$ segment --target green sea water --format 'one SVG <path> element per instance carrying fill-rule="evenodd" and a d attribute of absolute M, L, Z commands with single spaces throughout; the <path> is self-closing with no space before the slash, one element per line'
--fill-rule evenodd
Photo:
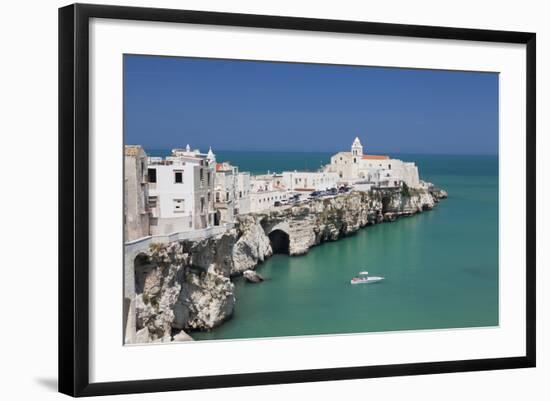
<path fill-rule="evenodd" d="M 250 284 L 239 278 L 235 279 L 237 301 L 233 318 L 210 332 L 192 332 L 193 339 L 206 340 L 365 332 L 494 326 L 499 324 L 498 291 L 498 157 L 491 156 L 391 155 L 417 163 L 422 178 L 448 191 L 449 198 L 441 202 L 434 210 L 388 223 L 368 227 L 349 237 L 312 248 L 305 256 L 274 255 L 256 269 L 267 281 L 260 284 Z M 315 168 L 328 161 L 330 154 L 284 153 L 219 152 L 217 161 L 230 160 L 244 171 L 259 172 Z M 350 279 L 360 270 L 368 270 L 371 274 L 384 276 L 387 280 L 373 285 L 350 285 Z"/>

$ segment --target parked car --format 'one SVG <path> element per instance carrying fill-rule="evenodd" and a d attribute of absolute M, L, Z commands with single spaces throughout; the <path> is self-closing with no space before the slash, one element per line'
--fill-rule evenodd
<path fill-rule="evenodd" d="M 342 193 L 346 193 L 350 191 L 352 189 L 349 187 L 345 186 L 341 186 L 338 190 L 338 192 Z"/>

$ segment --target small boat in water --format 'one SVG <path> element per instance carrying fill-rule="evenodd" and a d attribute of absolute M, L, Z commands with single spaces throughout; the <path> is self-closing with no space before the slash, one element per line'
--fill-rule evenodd
<path fill-rule="evenodd" d="M 373 276 L 369 276 L 368 272 L 367 271 L 363 271 L 358 274 L 358 276 L 351 279 L 351 284 L 369 284 L 379 282 L 385 279 L 383 278 L 385 277 Z"/>

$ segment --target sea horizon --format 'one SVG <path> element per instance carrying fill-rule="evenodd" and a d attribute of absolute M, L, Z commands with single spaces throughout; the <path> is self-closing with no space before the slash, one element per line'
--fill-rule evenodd
<path fill-rule="evenodd" d="M 279 173 L 286 171 L 317 171 L 330 162 L 330 157 L 337 152 L 298 152 L 264 151 L 260 152 L 252 151 L 215 151 L 217 162 L 229 162 L 233 165 L 238 167 L 240 172 L 248 172 L 252 175 Z M 409 162 L 414 162 L 419 170 L 420 179 L 439 185 L 436 181 L 438 175 L 498 176 L 498 155 L 453 155 L 431 154 L 400 154 L 396 153 L 389 156 Z M 149 156 L 165 157 L 171 154 L 171 149 L 144 149 Z"/>
<path fill-rule="evenodd" d="M 451 153 L 425 152 L 409 152 L 385 150 L 375 150 L 371 151 L 367 149 L 364 153 L 367 154 L 376 154 L 401 155 L 449 156 L 465 156 L 482 157 L 486 156 L 491 157 L 498 157 L 500 153 Z M 329 154 L 333 155 L 339 152 L 347 151 L 347 149 L 335 150 L 283 150 L 271 150 L 261 149 L 257 150 L 251 149 L 218 149 L 214 148 L 212 149 L 215 154 L 222 153 L 231 153 L 235 152 L 252 153 L 295 153 L 318 154 Z M 181 149 L 186 146 L 149 147 L 141 144 L 133 144 L 142 146 L 146 153 L 151 152 L 155 153 L 162 152 L 171 152 L 172 149 Z M 191 146 L 192 149 L 198 149 L 202 152 L 206 153 L 209 147 L 195 147 Z"/>

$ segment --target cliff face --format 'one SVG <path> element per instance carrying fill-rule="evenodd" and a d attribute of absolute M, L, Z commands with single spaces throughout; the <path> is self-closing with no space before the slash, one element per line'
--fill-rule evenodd
<path fill-rule="evenodd" d="M 446 197 L 444 190 L 436 193 L 425 190 L 415 189 L 406 191 L 395 190 L 364 192 L 353 192 L 331 198 L 317 199 L 301 204 L 273 209 L 268 212 L 245 216 L 247 228 L 251 226 L 250 219 L 254 219 L 255 226 L 261 226 L 263 230 L 256 229 L 256 233 L 267 235 L 277 230 L 283 231 L 289 238 L 289 255 L 298 255 L 306 253 L 311 247 L 326 241 L 333 241 L 343 236 L 351 234 L 368 225 L 380 223 L 386 221 L 394 221 L 398 216 L 409 215 L 432 209 L 441 198 Z M 237 224 L 241 224 L 242 217 Z"/>
<path fill-rule="evenodd" d="M 411 190 L 406 192 L 400 191 L 353 192 L 331 198 L 313 200 L 293 206 L 274 208 L 267 212 L 239 216 L 235 228 L 222 235 L 198 241 L 180 241 L 165 245 L 153 245 L 136 268 L 136 318 L 137 342 L 169 341 L 186 339 L 185 330 L 211 330 L 231 317 L 236 300 L 231 276 L 253 269 L 271 255 L 274 249 L 294 255 L 304 254 L 313 246 L 351 234 L 368 225 L 394 220 L 400 215 L 409 215 L 433 208 L 440 198 L 447 197 L 444 191 Z"/>
<path fill-rule="evenodd" d="M 197 329 L 210 329 L 218 325 L 231 316 L 235 302 L 234 287 L 229 278 L 232 267 L 231 251 L 235 242 L 235 232 L 230 232 L 216 238 L 210 238 L 199 241 L 184 241 L 151 247 L 143 258 L 142 263 L 136 266 L 136 318 L 137 342 L 169 341 L 182 330 Z"/>
<path fill-rule="evenodd" d="M 273 254 L 270 241 L 261 225 L 258 222 L 257 218 L 253 215 L 241 215 L 237 221 L 236 230 L 237 239 L 231 253 L 233 262 L 231 274 L 238 274 L 250 269 L 254 269 L 257 264 L 262 262 L 267 258 Z"/>

